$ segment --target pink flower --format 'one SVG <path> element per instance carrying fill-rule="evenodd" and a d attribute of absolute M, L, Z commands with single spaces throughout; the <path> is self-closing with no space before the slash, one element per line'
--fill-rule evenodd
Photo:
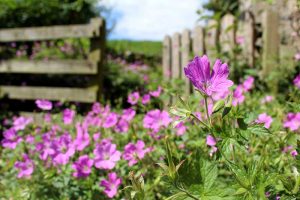
<path fill-rule="evenodd" d="M 75 111 L 70 109 L 65 109 L 63 112 L 63 120 L 64 124 L 65 124 L 67 125 L 72 123 L 75 115 Z"/>
<path fill-rule="evenodd" d="M 209 146 L 215 146 L 216 145 L 216 141 L 215 138 L 210 135 L 207 135 L 206 140 L 206 144 Z"/>
<path fill-rule="evenodd" d="M 119 185 L 121 185 L 122 180 L 119 178 L 118 178 L 116 173 L 114 172 L 108 174 L 108 180 L 102 180 L 100 184 L 100 186 L 106 187 L 105 188 L 104 193 L 108 196 L 106 197 L 113 198 L 115 196 L 116 196 Z"/>
<path fill-rule="evenodd" d="M 166 111 L 161 111 L 157 109 L 147 112 L 143 120 L 143 124 L 144 128 L 146 128 L 158 131 L 161 127 L 168 127 L 168 126 L 172 121 L 172 120 L 169 115 Z"/>
<path fill-rule="evenodd" d="M 295 150 L 294 150 L 290 152 L 291 156 L 296 157 L 298 154 L 299 153 Z"/>
<path fill-rule="evenodd" d="M 212 96 L 215 93 L 223 93 L 223 92 L 228 90 L 228 88 L 232 86 L 233 82 L 230 80 L 228 80 L 229 71 L 228 67 L 226 63 L 222 64 L 222 62 L 218 59 L 215 63 L 212 71 L 211 73 L 210 67 L 210 63 L 207 56 L 205 55 L 201 57 L 196 56 L 193 61 L 190 62 L 184 69 L 184 70 L 186 77 L 190 79 L 192 83 L 197 89 L 203 93 L 208 96 Z"/>
<path fill-rule="evenodd" d="M 129 103 L 132 105 L 133 105 L 137 104 L 138 100 L 139 100 L 140 96 L 138 92 L 134 92 L 130 94 L 129 95 L 127 101 Z"/>
<path fill-rule="evenodd" d="M 292 131 L 297 131 L 295 130 L 299 129 L 300 125 L 300 113 L 288 113 L 286 119 L 284 123 L 284 127 L 287 128 L 288 128 Z"/>
<path fill-rule="evenodd" d="M 179 122 L 181 123 L 177 124 L 175 128 L 176 128 L 176 134 L 177 136 L 181 136 L 185 133 L 187 128 L 186 127 L 183 122 Z"/>
<path fill-rule="evenodd" d="M 236 43 L 240 45 L 244 43 L 244 39 L 245 40 L 243 36 L 237 36 L 236 39 Z"/>
<path fill-rule="evenodd" d="M 72 138 L 70 134 L 66 133 L 57 138 L 52 143 L 52 149 L 56 150 L 55 151 L 55 153 L 53 157 L 53 163 L 55 166 L 58 165 L 66 165 L 69 161 L 69 160 L 75 153 L 75 147 L 72 141 Z"/>
<path fill-rule="evenodd" d="M 14 119 L 13 123 L 13 127 L 16 131 L 20 130 L 24 130 L 26 126 L 32 122 L 33 120 L 32 118 L 28 118 L 21 116 L 19 117 L 15 119 Z"/>
<path fill-rule="evenodd" d="M 265 113 L 263 113 L 259 115 L 257 120 L 255 121 L 258 123 L 263 123 L 265 128 L 269 129 L 273 120 L 271 116 L 269 116 Z"/>
<path fill-rule="evenodd" d="M 136 113 L 136 111 L 134 109 L 130 108 L 126 109 L 124 109 L 123 112 L 123 116 L 122 114 L 121 118 L 129 122 L 130 121 L 133 119 Z"/>
<path fill-rule="evenodd" d="M 161 93 L 162 89 L 161 86 L 158 86 L 157 90 L 154 91 L 150 91 L 149 94 L 154 97 L 159 97 Z"/>
<path fill-rule="evenodd" d="M 124 120 L 126 119 L 121 118 L 118 122 L 117 125 L 116 125 L 114 130 L 119 133 L 125 133 L 127 132 L 129 128 L 129 124 L 128 121 Z"/>
<path fill-rule="evenodd" d="M 24 178 L 22 177 L 28 178 L 30 177 L 34 170 L 34 164 L 32 160 L 31 160 L 27 154 L 24 154 L 23 157 L 23 161 L 16 161 L 14 165 L 14 167 L 18 170 L 18 174 L 17 177 L 20 178 Z"/>
<path fill-rule="evenodd" d="M 80 125 L 80 123 L 77 123 L 76 125 L 77 135 L 74 141 L 74 145 L 76 149 L 76 150 L 81 151 L 85 149 L 90 143 L 90 138 L 88 132 L 87 127 L 84 126 L 86 125 Z"/>
<path fill-rule="evenodd" d="M 5 130 L 3 133 L 4 138 L 1 143 L 4 148 L 15 149 L 18 144 L 22 141 L 22 139 L 19 135 L 18 137 L 16 130 L 12 128 Z"/>
<path fill-rule="evenodd" d="M 243 103 L 245 99 L 245 96 L 243 94 L 243 87 L 240 85 L 239 84 L 235 90 L 234 89 L 233 95 L 233 99 L 232 104 L 233 106 L 237 106 L 239 104 Z"/>
<path fill-rule="evenodd" d="M 101 169 L 113 169 L 118 161 L 119 161 L 121 156 L 121 152 L 116 150 L 116 144 L 112 144 L 110 140 L 106 139 L 103 139 L 101 143 L 96 145 L 96 148 L 94 149 L 95 161 L 95 167 Z"/>
<path fill-rule="evenodd" d="M 294 57 L 296 61 L 300 61 L 300 52 L 296 53 Z"/>
<path fill-rule="evenodd" d="M 245 91 L 250 91 L 248 90 L 252 89 L 254 82 L 255 78 L 254 80 L 254 77 L 250 76 L 243 82 L 243 87 Z"/>
<path fill-rule="evenodd" d="M 79 157 L 77 161 L 72 164 L 72 168 L 76 171 L 73 174 L 74 177 L 80 178 L 84 178 L 89 176 L 91 172 L 94 161 L 91 159 L 90 159 L 88 155 L 83 155 Z"/>
<path fill-rule="evenodd" d="M 43 100 L 36 100 L 35 102 L 38 108 L 42 109 L 43 110 L 51 110 L 52 108 L 52 103 L 51 101 Z"/>
<path fill-rule="evenodd" d="M 300 74 L 296 76 L 296 77 L 293 81 L 294 85 L 298 88 L 300 89 Z"/>
<path fill-rule="evenodd" d="M 116 125 L 118 121 L 118 115 L 115 113 L 111 112 L 106 118 L 103 125 L 104 128 L 110 128 Z"/>
<path fill-rule="evenodd" d="M 273 96 L 268 95 L 264 97 L 261 101 L 261 103 L 267 103 L 273 101 Z"/>
<path fill-rule="evenodd" d="M 124 150 L 123 159 L 124 159 L 130 162 L 127 163 L 129 164 L 127 165 L 132 166 L 137 163 L 140 159 L 144 158 L 145 154 L 149 152 L 150 152 L 150 148 L 145 148 L 145 144 L 142 140 L 138 140 L 136 144 L 132 143 L 128 143 L 125 147 Z"/>
<path fill-rule="evenodd" d="M 152 97 L 148 94 L 144 94 L 146 95 L 143 95 L 142 100 L 142 104 L 144 105 L 149 103 L 151 98 Z"/>

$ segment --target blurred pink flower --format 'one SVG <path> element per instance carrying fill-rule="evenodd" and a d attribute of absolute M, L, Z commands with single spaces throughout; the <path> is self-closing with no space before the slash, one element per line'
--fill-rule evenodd
<path fill-rule="evenodd" d="M 33 172 L 34 170 L 34 164 L 32 160 L 31 160 L 27 154 L 23 154 L 23 160 L 21 161 L 16 161 L 14 165 L 14 167 L 18 170 L 18 174 L 17 177 L 20 178 L 29 178 Z"/>
<path fill-rule="evenodd" d="M 52 108 L 52 102 L 47 100 L 36 100 L 35 102 L 38 108 L 42 109 L 43 110 L 51 110 Z"/>
<path fill-rule="evenodd" d="M 75 116 L 75 111 L 71 109 L 68 109 L 68 108 L 64 110 L 63 113 L 63 120 L 64 124 L 65 124 L 67 125 L 72 123 Z"/>
<path fill-rule="evenodd" d="M 13 123 L 13 127 L 16 131 L 20 130 L 24 130 L 27 125 L 31 123 L 32 123 L 33 120 L 34 119 L 30 117 L 28 118 L 21 116 L 19 117 L 15 119 L 14 119 Z"/>
<path fill-rule="evenodd" d="M 162 89 L 162 87 L 160 86 L 158 86 L 157 90 L 153 91 L 150 91 L 149 94 L 154 97 L 159 97 L 161 93 Z"/>
<path fill-rule="evenodd" d="M 123 119 L 129 122 L 130 121 L 133 119 L 136 113 L 136 111 L 134 109 L 130 108 L 126 109 L 125 110 L 124 108 L 123 113 L 121 117 Z"/>
<path fill-rule="evenodd" d="M 300 61 L 300 52 L 296 53 L 294 57 L 296 61 Z"/>
<path fill-rule="evenodd" d="M 236 39 L 236 43 L 240 45 L 243 44 L 245 40 L 244 36 L 237 36 Z"/>
<path fill-rule="evenodd" d="M 151 98 L 152 97 L 148 94 L 144 94 L 146 95 L 143 95 L 142 100 L 142 104 L 144 105 L 149 103 Z"/>
<path fill-rule="evenodd" d="M 255 121 L 258 123 L 263 123 L 265 128 L 269 129 L 273 120 L 271 116 L 270 116 L 265 113 L 263 113 L 259 115 L 257 120 Z"/>
<path fill-rule="evenodd" d="M 186 127 L 183 122 L 179 122 L 181 123 L 177 124 L 175 128 L 176 128 L 176 134 L 177 136 L 181 136 L 185 133 L 187 128 Z"/>
<path fill-rule="evenodd" d="M 299 153 L 295 150 L 293 150 L 290 152 L 291 156 L 296 157 L 298 154 Z"/>
<path fill-rule="evenodd" d="M 118 178 L 116 173 L 114 172 L 112 172 L 108 174 L 108 180 L 102 180 L 100 184 L 100 186 L 106 187 L 105 188 L 104 193 L 108 196 L 106 197 L 113 198 L 115 196 L 116 196 L 118 188 L 122 181 L 121 178 Z"/>
<path fill-rule="evenodd" d="M 114 130 L 119 133 L 125 133 L 127 132 L 129 128 L 129 124 L 128 121 L 124 120 L 126 119 L 120 118 L 117 124 L 116 125 Z"/>
<path fill-rule="evenodd" d="M 234 90 L 233 94 L 233 98 L 232 105 L 235 106 L 236 106 L 244 102 L 245 98 L 245 96 L 243 94 L 243 89 L 242 85 L 238 85 L 236 89 Z"/>
<path fill-rule="evenodd" d="M 144 117 L 143 122 L 144 129 L 145 128 L 146 128 L 158 131 L 161 127 L 168 127 L 168 126 L 172 121 L 172 120 L 169 115 L 168 112 L 164 111 L 161 111 L 157 109 L 149 111 Z"/>
<path fill-rule="evenodd" d="M 3 133 L 3 137 L 4 137 L 2 141 L 1 142 L 1 143 L 4 148 L 15 149 L 18 144 L 23 140 L 20 135 L 19 137 L 15 129 L 11 128 L 6 130 Z"/>
<path fill-rule="evenodd" d="M 79 178 L 84 178 L 89 176 L 91 172 L 94 161 L 91 159 L 90 159 L 88 155 L 83 155 L 79 157 L 77 161 L 76 161 L 72 164 L 72 168 L 76 171 L 74 173 L 73 171 L 73 176 Z"/>
<path fill-rule="evenodd" d="M 115 113 L 111 112 L 105 119 L 103 125 L 104 128 L 110 128 L 116 125 L 118 121 L 118 115 Z"/>
<path fill-rule="evenodd" d="M 94 161 L 95 159 L 95 167 L 101 169 L 113 169 L 118 161 L 119 161 L 121 156 L 121 152 L 116 149 L 116 144 L 112 144 L 110 140 L 106 139 L 103 139 L 100 144 L 97 144 L 96 147 L 93 152 L 95 156 Z"/>
<path fill-rule="evenodd" d="M 206 144 L 209 146 L 215 146 L 216 145 L 216 141 L 215 138 L 210 135 L 207 135 L 206 140 Z"/>
<path fill-rule="evenodd" d="M 295 79 L 293 81 L 294 85 L 300 89 L 300 74 L 298 75 L 297 75 Z"/>
<path fill-rule="evenodd" d="M 223 93 L 223 92 L 228 90 L 228 88 L 232 86 L 233 82 L 230 80 L 228 80 L 229 71 L 228 67 L 226 63 L 222 64 L 222 63 L 218 58 L 215 63 L 212 72 L 210 68 L 210 63 L 208 57 L 205 55 L 201 57 L 196 56 L 184 69 L 184 70 L 186 77 L 190 79 L 192 83 L 197 89 L 203 93 L 208 96 L 212 96 L 215 93 Z"/>
<path fill-rule="evenodd" d="M 273 101 L 273 96 L 268 95 L 264 97 L 261 101 L 261 103 L 267 103 Z"/>
<path fill-rule="evenodd" d="M 284 122 L 284 126 L 285 128 L 289 128 L 291 131 L 295 131 L 295 130 L 299 129 L 300 125 L 300 113 L 288 113 L 285 121 Z"/>
<path fill-rule="evenodd" d="M 123 159 L 127 160 L 129 166 L 132 166 L 137 163 L 140 159 L 144 158 L 145 154 L 151 151 L 151 149 L 149 148 L 145 148 L 145 144 L 142 140 L 138 140 L 136 144 L 132 143 L 128 143 L 125 147 L 124 150 Z"/>
<path fill-rule="evenodd" d="M 88 128 L 84 125 L 80 125 L 79 121 L 76 125 L 77 136 L 76 137 L 74 141 L 74 145 L 76 149 L 76 150 L 80 151 L 84 150 L 88 145 L 89 147 L 90 141 L 90 136 L 89 138 Z"/>
<path fill-rule="evenodd" d="M 138 100 L 139 100 L 140 96 L 138 92 L 134 92 L 128 95 L 128 97 L 127 102 L 131 104 L 132 105 L 133 105 L 137 104 Z"/>
<path fill-rule="evenodd" d="M 56 150 L 53 158 L 53 163 L 55 166 L 58 165 L 66 165 L 69 161 L 69 160 L 75 153 L 75 147 L 73 143 L 71 135 L 67 133 L 65 133 L 58 138 L 54 139 L 52 143 L 52 149 Z"/>
<path fill-rule="evenodd" d="M 254 77 L 250 76 L 243 82 L 243 89 L 246 91 L 248 91 L 253 88 L 254 80 L 255 80 Z"/>

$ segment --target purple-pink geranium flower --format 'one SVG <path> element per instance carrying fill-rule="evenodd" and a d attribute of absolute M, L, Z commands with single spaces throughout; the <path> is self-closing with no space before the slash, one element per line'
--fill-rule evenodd
<path fill-rule="evenodd" d="M 116 125 L 114 130 L 119 133 L 126 133 L 128 131 L 129 127 L 129 122 L 126 120 L 122 118 L 121 117 Z"/>
<path fill-rule="evenodd" d="M 82 155 L 84 156 L 80 156 L 77 161 L 73 163 L 72 168 L 76 171 L 73 174 L 74 177 L 80 178 L 84 178 L 89 176 L 91 172 L 94 161 L 91 159 L 90 159 L 88 155 Z"/>
<path fill-rule="evenodd" d="M 172 120 L 169 115 L 168 112 L 164 111 L 161 111 L 157 109 L 147 112 L 143 120 L 143 124 L 144 128 L 152 129 L 153 130 L 157 131 L 162 127 L 168 127 L 168 126 L 172 121 Z"/>
<path fill-rule="evenodd" d="M 243 103 L 245 99 L 245 97 L 243 93 L 243 87 L 240 85 L 239 84 L 235 90 L 234 89 L 233 95 L 233 99 L 232 104 L 233 106 L 237 106 L 239 104 Z"/>
<path fill-rule="evenodd" d="M 116 125 L 118 121 L 118 115 L 115 113 L 111 112 L 104 120 L 103 127 L 106 128 L 110 128 Z"/>
<path fill-rule="evenodd" d="M 300 89 L 300 74 L 296 76 L 296 77 L 293 81 L 294 85 L 298 88 Z"/>
<path fill-rule="evenodd" d="M 300 113 L 288 113 L 286 119 L 284 123 L 284 127 L 287 128 L 288 128 L 292 131 L 297 131 L 295 130 L 299 129 L 300 125 Z"/>
<path fill-rule="evenodd" d="M 145 144 L 142 140 L 138 140 L 136 144 L 132 143 L 128 143 L 125 147 L 124 150 L 123 159 L 127 160 L 129 166 L 132 166 L 137 163 L 140 159 L 144 158 L 145 154 L 151 151 L 151 149 L 149 148 L 145 148 Z"/>
<path fill-rule="evenodd" d="M 29 178 L 33 172 L 34 170 L 34 164 L 32 160 L 31 160 L 27 154 L 24 154 L 23 156 L 23 160 L 21 161 L 16 161 L 14 165 L 14 167 L 18 170 L 18 174 L 17 177 L 20 178 Z"/>
<path fill-rule="evenodd" d="M 143 94 L 142 100 L 143 101 L 141 101 L 143 105 L 148 104 L 150 102 L 151 96 L 149 94 L 145 94 L 144 96 Z"/>
<path fill-rule="evenodd" d="M 212 96 L 215 93 L 224 93 L 222 92 L 229 90 L 227 89 L 233 85 L 233 83 L 231 80 L 228 80 L 229 71 L 228 67 L 226 63 L 222 64 L 222 63 L 218 58 L 216 61 L 213 68 L 212 72 L 211 73 L 210 67 L 210 63 L 208 57 L 205 55 L 201 57 L 196 56 L 184 69 L 185 74 L 191 81 L 194 86 L 200 91 L 204 94 L 208 96 Z"/>
<path fill-rule="evenodd" d="M 53 157 L 53 164 L 56 165 L 66 165 L 69 161 L 69 160 L 75 153 L 75 146 L 73 143 L 71 135 L 67 133 L 66 133 L 57 138 L 54 139 L 52 144 L 55 151 L 55 155 Z"/>
<path fill-rule="evenodd" d="M 13 123 L 13 127 L 16 131 L 20 130 L 24 130 L 26 126 L 32 122 L 33 120 L 32 118 L 28 118 L 21 116 L 19 117 L 15 119 L 14 119 Z"/>
<path fill-rule="evenodd" d="M 300 61 L 300 52 L 299 52 L 295 54 L 294 57 L 296 61 Z"/>
<path fill-rule="evenodd" d="M 64 124 L 65 124 L 67 125 L 72 123 L 75 116 L 75 111 L 71 109 L 68 109 L 68 108 L 64 110 L 63 113 L 63 120 Z"/>
<path fill-rule="evenodd" d="M 250 76 L 243 82 L 243 87 L 245 91 L 248 91 L 253 88 L 255 78 L 254 80 L 254 77 Z"/>
<path fill-rule="evenodd" d="M 74 145 L 76 149 L 76 150 L 81 151 L 85 149 L 90 143 L 90 138 L 88 132 L 88 128 L 84 125 L 80 125 L 80 123 L 77 123 L 76 125 L 77 135 L 74 141 Z"/>
<path fill-rule="evenodd" d="M 51 110 L 53 106 L 51 101 L 45 100 L 43 100 L 39 99 L 41 100 L 36 100 L 35 102 L 38 108 L 42 109 L 43 110 Z"/>
<path fill-rule="evenodd" d="M 125 110 L 124 108 L 123 113 L 121 117 L 123 119 L 129 122 L 130 121 L 133 119 L 136 113 L 136 111 L 134 109 L 130 108 L 126 109 Z"/>
<path fill-rule="evenodd" d="M 159 97 L 161 93 L 162 89 L 161 86 L 158 86 L 157 90 L 154 91 L 150 91 L 149 94 L 154 97 Z"/>
<path fill-rule="evenodd" d="M 261 103 L 268 103 L 272 101 L 273 101 L 273 96 L 269 95 L 265 96 L 261 101 Z"/>
<path fill-rule="evenodd" d="M 3 133 L 4 138 L 1 143 L 4 148 L 15 149 L 18 144 L 22 141 L 22 139 L 19 135 L 18 137 L 16 130 L 12 128 L 5 130 Z"/>
<path fill-rule="evenodd" d="M 266 129 L 270 128 L 271 124 L 273 120 L 271 116 L 270 116 L 265 113 L 263 113 L 259 115 L 257 120 L 255 121 L 258 123 L 263 123 L 265 128 L 268 128 Z"/>
<path fill-rule="evenodd" d="M 140 96 L 138 92 L 134 92 L 128 95 L 128 97 L 127 102 L 131 104 L 132 105 L 133 105 L 137 104 L 138 100 L 139 100 Z"/>
<path fill-rule="evenodd" d="M 185 133 L 187 128 L 186 127 L 183 122 L 178 123 L 175 127 L 176 129 L 176 134 L 177 136 L 181 136 L 185 134 L 183 133 Z"/>
<path fill-rule="evenodd" d="M 117 195 L 118 188 L 122 181 L 121 178 L 118 178 L 116 173 L 114 172 L 108 174 L 108 180 L 102 180 L 100 184 L 100 186 L 102 186 L 105 188 L 104 193 L 108 196 L 106 197 L 112 198 Z"/>
<path fill-rule="evenodd" d="M 211 147 L 211 149 L 209 153 L 210 156 L 214 156 L 212 155 L 218 150 L 216 146 L 215 146 L 217 142 L 215 138 L 213 136 L 209 135 L 207 135 L 206 140 L 206 144 Z"/>
<path fill-rule="evenodd" d="M 113 169 L 118 161 L 119 161 L 121 156 L 121 152 L 116 149 L 116 144 L 112 144 L 110 140 L 106 139 L 103 139 L 100 144 L 97 144 L 95 150 L 94 148 L 94 152 L 95 158 L 94 157 L 95 163 L 95 167 L 101 169 Z"/>

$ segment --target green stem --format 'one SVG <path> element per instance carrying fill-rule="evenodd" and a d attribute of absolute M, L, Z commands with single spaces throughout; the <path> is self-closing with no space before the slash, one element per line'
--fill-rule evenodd
<path fill-rule="evenodd" d="M 207 96 L 204 96 L 205 106 L 206 113 L 207 119 L 209 123 L 210 127 L 212 127 L 212 124 L 211 119 L 209 115 L 208 106 Z"/>
<path fill-rule="evenodd" d="M 184 193 L 191 198 L 195 200 L 200 200 L 198 198 L 194 196 L 186 190 L 180 187 L 175 183 L 175 187 L 179 190 Z"/>
<path fill-rule="evenodd" d="M 210 127 L 199 119 L 199 118 L 192 113 L 191 112 L 191 116 L 194 118 L 201 124 L 207 128 L 210 129 Z"/>

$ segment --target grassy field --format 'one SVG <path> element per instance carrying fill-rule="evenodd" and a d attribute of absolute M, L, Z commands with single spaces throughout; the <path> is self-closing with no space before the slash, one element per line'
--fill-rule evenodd
<path fill-rule="evenodd" d="M 107 43 L 108 48 L 114 49 L 115 51 L 120 53 L 124 53 L 127 51 L 129 51 L 135 54 L 140 54 L 144 55 L 157 57 L 161 57 L 162 51 L 162 43 L 158 41 L 159 42 L 153 41 L 138 41 L 120 40 L 108 40 Z"/>

